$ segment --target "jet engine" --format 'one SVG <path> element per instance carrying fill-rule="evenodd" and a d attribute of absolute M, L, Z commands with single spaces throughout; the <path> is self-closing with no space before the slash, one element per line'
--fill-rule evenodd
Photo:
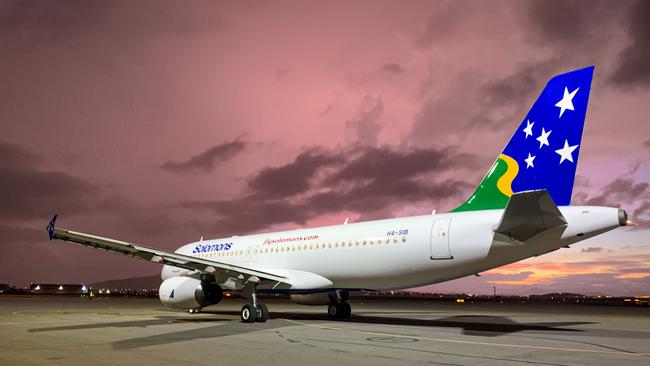
<path fill-rule="evenodd" d="M 161 302 L 166 306 L 177 309 L 194 309 L 216 304 L 222 300 L 223 296 L 223 290 L 218 284 L 203 281 L 190 277 L 178 276 L 169 278 L 163 281 L 159 289 L 159 297 Z"/>

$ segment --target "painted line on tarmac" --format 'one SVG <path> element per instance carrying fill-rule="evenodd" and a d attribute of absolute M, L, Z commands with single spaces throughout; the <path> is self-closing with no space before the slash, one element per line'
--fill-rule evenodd
<path fill-rule="evenodd" d="M 495 347 L 502 347 L 541 350 L 548 350 L 568 352 L 593 353 L 602 354 L 633 356 L 650 356 L 650 353 L 641 353 L 617 351 L 597 350 L 544 346 L 527 345 L 504 343 L 485 342 L 465 340 L 460 340 L 441 338 L 434 338 L 422 336 L 380 332 L 355 329 L 349 329 L 317 324 L 313 324 L 287 319 L 280 319 L 290 323 L 327 330 L 359 333 L 368 335 L 387 336 L 399 338 L 407 338 L 447 343 L 465 344 Z"/>

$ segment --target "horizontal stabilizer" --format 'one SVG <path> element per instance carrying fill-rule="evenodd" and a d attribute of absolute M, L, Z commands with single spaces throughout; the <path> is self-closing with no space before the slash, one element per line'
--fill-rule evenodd
<path fill-rule="evenodd" d="M 512 195 L 506 207 L 502 218 L 498 226 L 494 231 L 503 234 L 520 241 L 524 241 L 550 228 L 566 225 L 567 222 L 546 190 L 535 190 L 516 193 Z"/>

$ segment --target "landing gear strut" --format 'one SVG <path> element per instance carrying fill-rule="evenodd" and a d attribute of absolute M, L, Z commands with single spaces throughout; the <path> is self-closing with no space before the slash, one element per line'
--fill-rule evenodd
<path fill-rule="evenodd" d="M 242 307 L 241 312 L 241 318 L 242 322 L 246 323 L 261 322 L 266 322 L 269 316 L 269 312 L 266 305 L 257 301 L 254 287 L 249 296 L 249 302 Z"/>
<path fill-rule="evenodd" d="M 329 294 L 330 302 L 328 306 L 328 316 L 332 319 L 346 319 L 350 317 L 351 313 L 351 307 L 347 300 L 349 296 L 348 292 L 337 291 Z"/>

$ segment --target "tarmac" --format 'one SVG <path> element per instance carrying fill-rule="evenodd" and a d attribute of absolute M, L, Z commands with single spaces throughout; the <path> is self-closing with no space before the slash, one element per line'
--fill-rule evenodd
<path fill-rule="evenodd" d="M 164 308 L 157 299 L 123 298 L 97 298 L 10 296 L 2 295 L 0 299 L 0 365 L 186 365 L 422 365 L 650 365 L 650 308 L 601 306 L 470 303 L 463 304 L 419 301 L 351 301 L 353 315 L 349 320 L 335 321 L 327 319 L 325 306 L 309 307 L 276 300 L 266 302 L 271 312 L 271 319 L 265 323 L 244 324 L 239 321 L 239 310 L 244 301 L 230 299 L 193 315 Z"/>

